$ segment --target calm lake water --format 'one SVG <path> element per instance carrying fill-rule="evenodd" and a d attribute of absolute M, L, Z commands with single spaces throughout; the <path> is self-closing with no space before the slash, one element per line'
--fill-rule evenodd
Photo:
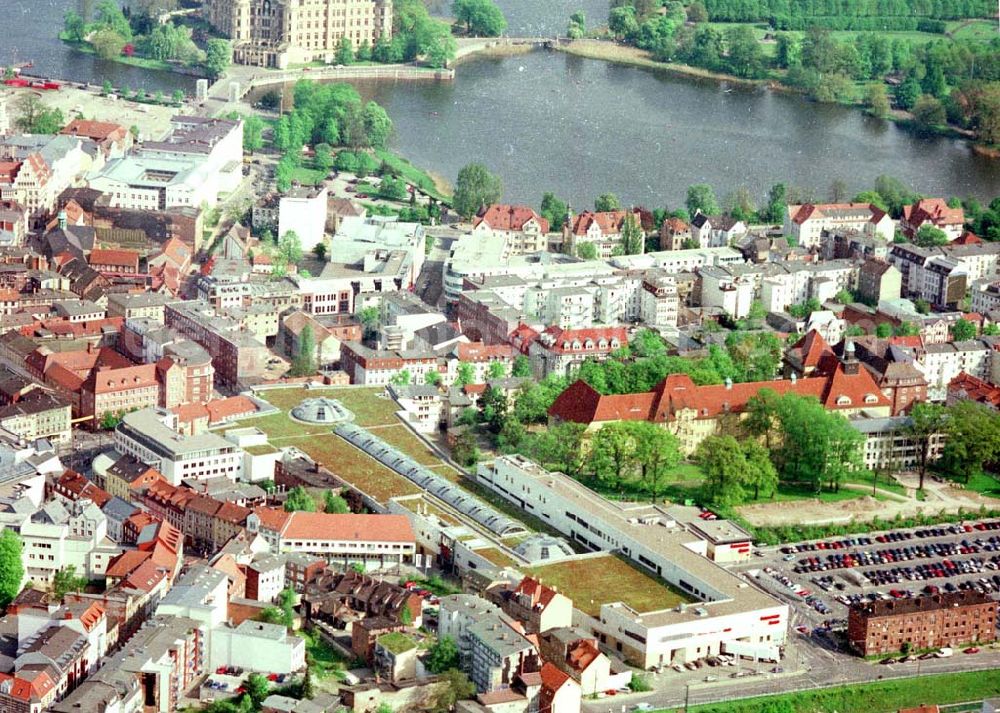
<path fill-rule="evenodd" d="M 57 35 L 63 26 L 63 16 L 67 8 L 77 6 L 72 0 L 0 0 L 0 67 L 17 63 L 34 62 L 34 67 L 29 71 L 35 75 L 100 84 L 107 78 L 116 87 L 142 88 L 170 92 L 179 88 L 189 92 L 194 90 L 195 78 L 166 72 L 150 71 L 101 60 L 89 55 L 74 51 L 59 40 Z"/>
<path fill-rule="evenodd" d="M 359 84 L 360 91 L 385 105 L 396 123 L 395 146 L 408 159 L 452 181 L 465 163 L 480 160 L 502 176 L 508 200 L 537 203 L 544 191 L 552 190 L 582 210 L 601 192 L 616 191 L 627 203 L 678 206 L 690 183 L 712 183 L 720 197 L 744 185 L 760 198 L 777 180 L 810 189 L 822 200 L 834 180 L 844 181 L 851 191 L 867 188 L 879 173 L 895 175 L 925 194 L 1000 196 L 1000 162 L 977 157 L 964 141 L 920 136 L 845 107 L 812 104 L 798 97 L 765 91 L 749 91 L 544 51 L 502 59 L 479 58 L 460 65 L 454 83 Z M 82 55 L 62 45 L 56 38 L 68 0 L 0 0 L 0 64 L 31 60 L 40 75 L 165 90 L 193 88 L 193 78 L 131 68 Z M 564 31 L 570 13 L 582 8 L 592 26 L 606 19 L 608 0 L 500 0 L 513 34 L 549 36 Z"/>

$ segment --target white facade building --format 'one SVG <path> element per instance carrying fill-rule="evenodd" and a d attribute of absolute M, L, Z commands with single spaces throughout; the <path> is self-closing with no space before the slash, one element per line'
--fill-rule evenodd
<path fill-rule="evenodd" d="M 598 618 L 581 617 L 602 643 L 620 652 L 631 663 L 647 668 L 700 659 L 730 648 L 753 647 L 763 658 L 777 659 L 786 635 L 789 607 L 757 590 L 707 558 L 709 541 L 690 533 L 658 506 L 612 503 L 559 472 L 549 472 L 521 456 L 505 456 L 478 468 L 477 481 L 545 521 L 563 534 L 594 551 L 614 551 L 622 554 L 642 569 L 660 577 L 696 601 L 676 608 L 640 613 L 620 602 L 610 601 L 602 605 Z"/>
<path fill-rule="evenodd" d="M 279 240 L 289 232 L 293 232 L 300 238 L 303 251 L 308 252 L 323 241 L 325 232 L 328 194 L 326 185 L 316 188 L 299 187 L 282 196 L 279 201 L 278 218 L 278 236 Z"/>

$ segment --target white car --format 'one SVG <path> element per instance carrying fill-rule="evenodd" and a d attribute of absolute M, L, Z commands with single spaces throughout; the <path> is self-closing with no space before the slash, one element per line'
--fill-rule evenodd
<path fill-rule="evenodd" d="M 631 711 L 651 711 L 655 709 L 652 704 L 645 702 L 640 702 L 631 707 Z"/>

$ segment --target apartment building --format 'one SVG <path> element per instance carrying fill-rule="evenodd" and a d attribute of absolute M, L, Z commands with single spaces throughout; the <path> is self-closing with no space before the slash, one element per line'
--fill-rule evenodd
<path fill-rule="evenodd" d="M 88 419 L 88 425 L 95 430 L 101 428 L 106 415 L 119 416 L 133 410 L 156 406 L 160 399 L 160 388 L 156 372 L 156 365 L 148 364 L 121 368 L 94 369 L 80 386 L 80 403 L 77 417 Z"/>
<path fill-rule="evenodd" d="M 538 214 L 530 207 L 522 205 L 494 204 L 483 209 L 473 222 L 472 234 L 476 236 L 502 236 L 506 241 L 509 255 L 524 255 L 548 250 L 549 221 Z"/>
<path fill-rule="evenodd" d="M 121 553 L 122 549 L 108 538 L 106 517 L 97 505 L 87 499 L 73 502 L 50 501 L 20 526 L 20 534 L 23 544 L 22 556 L 25 568 L 25 580 L 45 588 L 49 586 L 55 573 L 70 565 L 74 566 L 78 575 L 91 579 L 102 579 L 110 561 Z"/>
<path fill-rule="evenodd" d="M 865 437 L 861 455 L 865 467 L 874 472 L 896 472 L 906 469 L 911 469 L 921 466 L 923 444 L 909 432 L 912 421 L 908 416 L 895 416 L 886 418 L 871 418 L 857 417 L 849 420 L 852 427 Z M 945 440 L 944 433 L 930 435 L 927 457 L 928 464 L 940 458 Z"/>
<path fill-rule="evenodd" d="M 71 425 L 71 402 L 65 398 L 37 388 L 14 403 L 0 407 L 0 433 L 7 432 L 24 443 L 44 438 L 57 445 L 69 444 L 72 440 Z"/>
<path fill-rule="evenodd" d="M 914 204 L 903 207 L 903 215 L 899 225 L 902 232 L 910 239 L 915 238 L 920 229 L 925 226 L 933 227 L 943 231 L 951 242 L 962 236 L 964 229 L 964 209 L 960 206 L 952 209 L 944 199 L 934 198 L 917 200 Z"/>
<path fill-rule="evenodd" d="M 853 605 L 849 608 L 847 638 L 850 646 L 862 656 L 898 653 L 906 644 L 912 651 L 977 643 L 991 643 L 996 637 L 997 603 L 986 594 L 970 590 L 900 599 L 882 600 Z"/>
<path fill-rule="evenodd" d="M 620 245 L 622 240 L 622 233 L 628 218 L 633 219 L 638 230 L 642 232 L 642 217 L 639 210 L 631 211 L 620 210 L 616 211 L 600 212 L 585 211 L 575 216 L 567 222 L 563 229 L 563 252 L 576 256 L 580 245 L 587 243 L 594 245 L 598 258 L 609 259 Z"/>
<path fill-rule="evenodd" d="M 854 230 L 867 236 L 876 237 L 889 242 L 893 239 L 895 228 L 894 222 L 886 212 L 871 204 L 859 203 L 844 203 L 842 204 L 810 204 L 788 205 L 785 214 L 784 235 L 800 246 L 808 248 L 819 247 L 824 232 L 837 230 L 841 231 Z"/>
<path fill-rule="evenodd" d="M 220 314 L 204 301 L 187 301 L 167 305 L 165 309 L 166 324 L 199 344 L 212 355 L 212 364 L 217 378 L 227 386 L 239 385 L 241 380 L 261 375 L 266 367 L 270 353 L 266 346 L 244 329 L 238 321 Z"/>

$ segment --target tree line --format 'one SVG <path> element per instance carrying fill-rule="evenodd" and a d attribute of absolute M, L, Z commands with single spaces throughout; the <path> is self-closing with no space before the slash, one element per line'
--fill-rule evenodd
<path fill-rule="evenodd" d="M 710 20 L 720 22 L 768 22 L 779 19 L 786 19 L 790 22 L 806 22 L 829 18 L 878 18 L 894 21 L 899 18 L 931 18 L 945 20 L 991 17 L 997 9 L 990 0 L 701 0 Z M 887 29 L 899 29 L 891 25 Z"/>

